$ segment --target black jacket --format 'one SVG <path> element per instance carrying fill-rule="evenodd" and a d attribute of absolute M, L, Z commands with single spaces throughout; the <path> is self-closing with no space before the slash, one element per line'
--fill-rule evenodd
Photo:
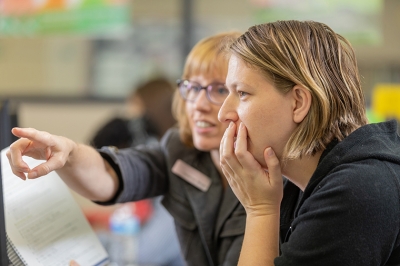
<path fill-rule="evenodd" d="M 219 265 L 237 265 L 238 258 L 242 244 L 246 217 L 245 210 L 233 193 L 229 186 L 224 191 L 220 176 L 212 161 L 209 153 L 186 147 L 180 140 L 177 129 L 172 129 L 166 133 L 159 145 L 145 146 L 118 150 L 108 147 L 100 151 L 104 158 L 108 160 L 120 176 L 121 185 L 115 199 L 105 204 L 134 201 L 159 195 L 164 195 L 163 204 L 174 218 L 178 237 L 180 242 L 182 253 L 188 266 Z M 205 193 L 171 172 L 172 167 L 178 159 L 182 160 L 192 167 L 198 170 L 211 179 L 211 185 Z"/>
<path fill-rule="evenodd" d="M 275 259 L 275 265 L 336 266 L 400 265 L 400 139 L 397 133 L 397 125 L 395 120 L 383 123 L 367 125 L 358 129 L 340 142 L 335 141 L 331 143 L 323 154 L 317 168 L 303 194 L 288 181 L 285 185 L 285 194 L 282 202 L 281 229 L 281 256 Z M 293 215 L 294 205 L 300 196 L 297 208 Z M 289 223 L 291 227 L 287 230 Z"/>

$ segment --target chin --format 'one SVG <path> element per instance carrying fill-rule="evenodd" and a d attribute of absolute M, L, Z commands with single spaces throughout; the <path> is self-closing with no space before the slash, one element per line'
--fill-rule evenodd
<path fill-rule="evenodd" d="M 205 142 L 201 141 L 194 141 L 194 144 L 195 148 L 201 151 L 208 152 L 215 149 L 219 149 L 219 143 L 218 145 L 214 145 L 208 141 Z"/>
<path fill-rule="evenodd" d="M 208 152 L 216 148 L 209 146 L 211 145 L 200 145 L 195 143 L 194 145 L 196 149 L 197 149 L 204 152 Z"/>
<path fill-rule="evenodd" d="M 255 154 L 254 150 L 251 148 L 248 149 L 248 150 L 253 156 L 256 161 L 260 164 L 262 168 L 267 168 L 267 167 L 264 157 L 263 152 L 262 152 L 259 154 Z"/>
<path fill-rule="evenodd" d="M 195 134 L 193 134 L 193 144 L 195 148 L 201 151 L 207 152 L 215 149 L 219 149 L 220 141 L 221 138 L 214 136 L 203 136 Z"/>

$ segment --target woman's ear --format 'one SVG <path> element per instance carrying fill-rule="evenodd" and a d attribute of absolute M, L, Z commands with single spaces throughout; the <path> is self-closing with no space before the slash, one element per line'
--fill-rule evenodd
<path fill-rule="evenodd" d="M 312 96 L 309 90 L 300 85 L 295 85 L 292 90 L 293 98 L 295 103 L 294 105 L 293 114 L 293 118 L 295 123 L 301 123 L 308 113 L 310 109 L 312 100 Z"/>

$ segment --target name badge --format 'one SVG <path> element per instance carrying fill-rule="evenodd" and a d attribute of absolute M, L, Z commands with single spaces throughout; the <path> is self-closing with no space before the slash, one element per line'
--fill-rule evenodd
<path fill-rule="evenodd" d="M 183 161 L 179 159 L 178 159 L 172 168 L 172 172 L 180 177 L 197 188 L 204 192 L 206 192 L 209 188 L 211 184 L 211 179 L 196 169 L 192 167 Z"/>

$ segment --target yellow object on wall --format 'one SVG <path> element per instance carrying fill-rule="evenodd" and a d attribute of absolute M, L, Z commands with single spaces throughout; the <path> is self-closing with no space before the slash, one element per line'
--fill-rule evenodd
<path fill-rule="evenodd" d="M 373 89 L 372 100 L 372 108 L 373 112 L 385 117 L 387 119 L 395 118 L 400 121 L 400 84 L 379 84 Z"/>

